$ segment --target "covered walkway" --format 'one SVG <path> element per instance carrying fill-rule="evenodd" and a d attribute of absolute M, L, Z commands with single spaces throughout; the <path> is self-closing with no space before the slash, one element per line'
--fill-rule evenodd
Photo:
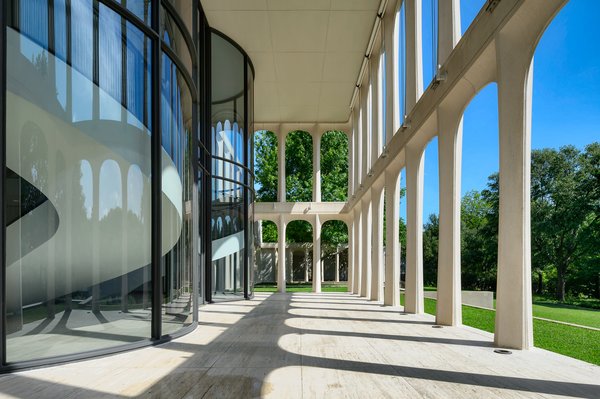
<path fill-rule="evenodd" d="M 201 308 L 200 325 L 194 332 L 164 345 L 67 365 L 16 373 L 0 377 L 0 397 L 37 398 L 159 397 L 164 398 L 239 398 L 262 397 L 285 398 L 346 397 L 363 398 L 476 397 L 493 398 L 548 397 L 558 395 L 585 398 L 600 397 L 600 369 L 592 365 L 542 350 L 514 351 L 512 355 L 494 354 L 493 335 L 465 327 L 434 328 L 434 317 L 427 315 L 403 314 L 399 308 L 384 307 L 349 294 L 322 294 L 257 294 L 254 300 L 219 303 Z"/>

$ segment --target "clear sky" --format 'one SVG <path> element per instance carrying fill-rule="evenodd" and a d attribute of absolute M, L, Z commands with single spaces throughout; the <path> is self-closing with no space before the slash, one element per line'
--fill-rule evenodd
<path fill-rule="evenodd" d="M 534 76 L 532 130 L 532 148 L 559 147 L 569 144 L 582 148 L 593 141 L 600 141 L 600 22 L 600 0 L 571 0 L 560 12 L 545 32 L 537 48 L 534 58 Z M 462 193 L 485 188 L 488 176 L 498 170 L 498 131 L 497 92 L 496 85 L 492 84 L 483 89 L 469 104 L 464 116 L 462 172 Z M 437 138 L 428 144 L 425 155 L 424 222 L 430 213 L 437 213 L 439 207 Z M 423 37 L 424 87 L 427 87 L 433 75 L 431 16 L 431 0 L 423 0 Z M 463 33 L 484 4 L 485 0 L 461 0 L 461 17 Z M 406 214 L 405 200 L 401 207 L 401 215 L 404 219 Z M 403 172 L 402 181 L 404 186 L 405 176 Z"/>

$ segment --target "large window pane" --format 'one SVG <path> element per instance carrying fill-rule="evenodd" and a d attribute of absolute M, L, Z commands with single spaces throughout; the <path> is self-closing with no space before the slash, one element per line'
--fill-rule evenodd
<path fill-rule="evenodd" d="M 15 362 L 96 350 L 133 342 L 150 337 L 151 308 L 150 275 L 151 222 L 150 211 L 150 140 L 147 110 L 151 102 L 149 77 L 151 66 L 150 41 L 141 32 L 103 4 L 99 4 L 95 19 L 92 0 L 71 1 L 53 0 L 53 9 L 43 0 L 10 1 L 18 20 L 10 20 L 7 35 L 7 150 L 7 202 L 6 305 L 7 361 Z"/>

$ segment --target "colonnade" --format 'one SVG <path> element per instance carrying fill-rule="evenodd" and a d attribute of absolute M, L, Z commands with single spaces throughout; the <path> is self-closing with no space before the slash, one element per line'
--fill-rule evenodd
<path fill-rule="evenodd" d="M 346 130 L 349 136 L 349 199 L 335 218 L 345 220 L 348 226 L 349 244 L 348 288 L 351 293 L 390 306 L 400 306 L 400 253 L 406 250 L 405 295 L 404 312 L 424 313 L 422 218 L 423 211 L 424 149 L 432 137 L 438 137 L 440 211 L 436 324 L 455 326 L 461 325 L 461 272 L 460 237 L 462 126 L 463 112 L 473 97 L 487 84 L 496 82 L 498 87 L 499 133 L 500 150 L 498 262 L 495 342 L 497 346 L 521 349 L 532 348 L 530 222 L 530 161 L 532 62 L 535 47 L 545 28 L 567 0 L 507 0 L 491 3 L 480 12 L 464 38 L 460 37 L 460 0 L 440 0 L 438 23 L 438 73 L 424 92 L 421 27 L 421 0 L 390 0 L 374 26 L 374 39 L 356 89 Z M 315 266 L 319 264 L 320 230 L 324 215 L 315 209 L 321 202 L 319 146 L 315 146 L 313 203 L 303 212 L 295 210 L 278 212 L 280 255 L 284 253 L 286 224 L 293 218 L 302 217 L 313 222 Z M 403 169 L 406 181 L 407 230 L 406 249 L 399 246 L 400 178 Z M 285 202 L 285 136 L 279 135 L 279 203 Z M 404 46 L 406 57 L 404 69 L 405 90 L 401 93 L 398 60 L 399 46 Z M 278 289 L 285 292 L 285 268 L 279 267 Z M 320 278 L 313 278 L 313 292 L 320 292 Z M 398 29 L 405 29 L 405 42 L 399 43 Z M 398 20 L 400 6 L 404 6 L 405 21 Z M 315 144 L 321 141 L 318 134 L 313 136 Z M 278 213 L 274 204 L 272 214 Z"/>

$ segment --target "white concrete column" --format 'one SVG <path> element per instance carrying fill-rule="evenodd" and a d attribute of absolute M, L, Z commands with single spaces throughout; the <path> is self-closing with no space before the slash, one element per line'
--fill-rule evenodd
<path fill-rule="evenodd" d="M 379 51 L 375 51 L 371 56 L 370 69 L 370 74 L 371 94 L 370 99 L 371 119 L 370 123 L 371 139 L 371 149 L 370 154 L 369 171 L 373 167 L 379 155 L 379 153 L 381 132 L 379 128 L 379 63 L 380 65 Z"/>
<path fill-rule="evenodd" d="M 460 0 L 438 0 L 438 64 L 443 65 L 454 48 L 460 39 L 461 35 L 460 4 Z"/>
<path fill-rule="evenodd" d="M 461 170 L 462 146 L 462 115 L 460 109 L 439 107 L 437 114 L 438 118 L 439 192 L 439 233 L 438 256 L 437 291 L 436 324 L 445 325 L 457 326 L 462 324 L 461 287 Z"/>
<path fill-rule="evenodd" d="M 286 178 L 285 164 L 286 166 L 285 157 L 285 144 L 286 140 L 287 132 L 280 131 L 278 134 L 278 202 L 286 202 Z"/>
<path fill-rule="evenodd" d="M 349 201 L 354 193 L 355 188 L 354 187 L 354 176 L 355 172 L 354 157 L 354 140 L 353 133 L 349 133 L 348 136 L 348 177 L 348 192 L 347 197 Z M 351 115 L 352 121 L 355 116 Z"/>
<path fill-rule="evenodd" d="M 312 287 L 314 293 L 320 293 L 321 291 L 321 228 L 320 218 L 319 215 L 315 215 L 315 221 L 313 227 L 313 264 Z"/>
<path fill-rule="evenodd" d="M 361 107 L 361 126 L 360 126 L 362 146 L 359 155 L 361 158 L 361 183 L 364 183 L 370 168 L 369 165 L 370 152 L 369 129 L 368 101 L 369 85 L 369 74 L 367 72 L 360 89 L 361 93 L 360 101 Z"/>
<path fill-rule="evenodd" d="M 279 219 L 278 240 L 278 257 L 277 280 L 277 288 L 278 292 L 282 293 L 286 293 L 286 239 L 285 241 L 286 233 L 286 222 L 282 214 Z"/>
<path fill-rule="evenodd" d="M 347 289 L 349 293 L 354 293 L 353 279 L 354 275 L 355 261 L 355 250 L 356 252 L 354 221 L 353 213 L 351 211 L 352 219 L 347 225 L 349 241 L 348 244 L 348 257 L 347 280 Z"/>
<path fill-rule="evenodd" d="M 383 250 L 383 185 L 379 186 L 381 187 L 373 188 L 372 205 L 372 246 L 371 267 L 372 273 L 371 282 L 370 299 L 374 301 L 379 301 L 383 300 L 384 267 Z"/>
<path fill-rule="evenodd" d="M 340 251 L 339 246 L 336 246 L 335 268 L 335 275 L 334 280 L 337 284 L 338 283 L 340 279 L 339 274 L 340 276 L 340 260 L 339 251 Z"/>
<path fill-rule="evenodd" d="M 313 140 L 313 202 L 321 202 L 321 163 L 320 159 L 321 151 L 321 132 L 313 132 L 312 136 Z"/>
<path fill-rule="evenodd" d="M 423 313 L 424 309 L 423 278 L 423 252 L 422 231 L 423 195 L 424 173 L 423 169 L 424 161 L 424 153 L 423 148 L 419 147 L 415 148 L 407 144 L 406 148 L 407 200 L 407 241 L 405 301 L 405 311 L 411 313 Z"/>
<path fill-rule="evenodd" d="M 406 114 L 410 113 L 423 92 L 423 72 L 422 49 L 422 0 L 405 0 L 406 54 Z"/>
<path fill-rule="evenodd" d="M 353 189 L 354 187 L 353 194 L 357 193 L 360 185 L 361 179 L 361 152 L 362 146 L 361 129 L 360 94 L 360 89 L 359 91 L 359 97 L 353 111 L 353 175 L 353 180 L 354 182 Z"/>
<path fill-rule="evenodd" d="M 304 266 L 305 264 L 304 273 L 304 282 L 307 283 L 309 282 L 309 271 L 308 254 L 308 250 L 305 246 L 304 251 L 305 255 L 305 259 Z"/>
<path fill-rule="evenodd" d="M 399 204 L 400 198 L 400 180 L 401 176 L 400 171 L 386 170 L 385 175 L 386 233 L 385 275 L 384 305 L 391 306 L 400 306 L 400 269 L 401 249 L 399 239 L 399 228 L 400 208 Z"/>
<path fill-rule="evenodd" d="M 363 230 L 362 241 L 363 249 L 362 256 L 361 279 L 361 296 L 368 298 L 370 298 L 371 284 L 371 278 L 372 270 L 371 272 L 372 230 L 372 208 L 370 194 L 368 191 L 364 196 L 362 202 L 362 232 Z"/>
<path fill-rule="evenodd" d="M 362 223 L 362 208 L 359 202 L 355 211 L 355 221 L 354 225 L 355 231 L 355 261 L 354 265 L 353 292 L 361 297 L 362 290 L 361 279 L 362 275 L 361 271 L 363 262 L 362 255 L 363 250 L 364 246 L 363 238 Z"/>
<path fill-rule="evenodd" d="M 384 17 L 383 24 L 385 55 L 385 72 L 386 76 L 385 87 L 385 95 L 386 118 L 384 122 L 386 133 L 386 140 L 385 145 L 387 145 L 400 125 L 395 125 L 395 119 L 399 117 L 399 104 L 395 104 L 395 97 L 401 93 L 398 93 L 399 82 L 395 72 L 394 72 L 397 67 L 397 44 L 394 38 L 394 30 L 397 11 L 396 1 L 389 2 L 388 9 Z"/>
<path fill-rule="evenodd" d="M 533 64 L 529 50 L 518 35 L 510 36 L 499 34 L 496 41 L 498 89 L 500 161 L 499 178 L 499 217 L 497 291 L 495 335 L 496 346 L 520 349 L 530 349 L 533 345 L 533 330 L 531 284 L 530 209 L 531 114 Z"/>

